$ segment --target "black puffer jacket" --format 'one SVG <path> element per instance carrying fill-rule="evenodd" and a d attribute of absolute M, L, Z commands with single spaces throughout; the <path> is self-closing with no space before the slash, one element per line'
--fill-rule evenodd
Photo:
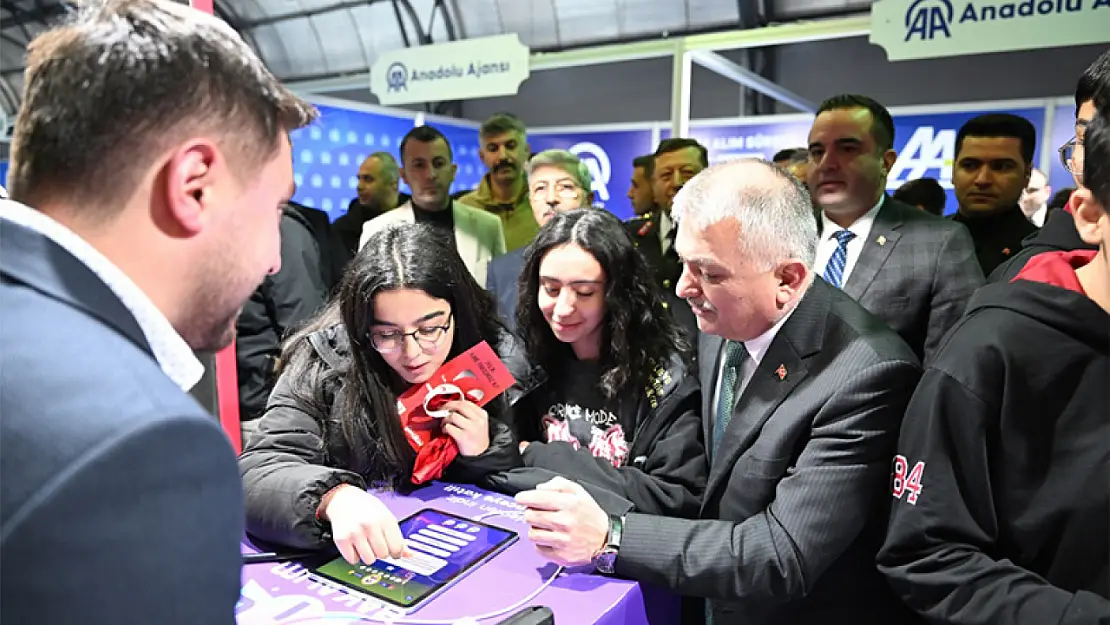
<path fill-rule="evenodd" d="M 487 476 L 486 481 L 492 488 L 510 494 L 529 489 L 560 474 L 585 486 L 603 508 L 612 513 L 627 513 L 630 503 L 638 512 L 693 518 L 698 514 L 708 472 L 699 408 L 701 399 L 700 385 L 681 358 L 675 356 L 663 367 L 658 368 L 646 393 L 624 395 L 618 403 L 621 413 L 634 415 L 628 465 L 616 468 L 607 459 L 594 457 L 587 449 L 576 450 L 566 442 L 544 443 L 540 436 L 541 407 L 551 405 L 550 389 L 543 371 L 533 369 L 529 376 L 520 376 L 510 412 L 514 431 L 520 440 L 532 441 L 523 453 L 524 466 Z M 523 370 L 521 361 L 517 360 L 513 369 Z"/>
<path fill-rule="evenodd" d="M 251 437 L 239 460 L 245 495 L 247 532 L 263 540 L 299 548 L 325 547 L 331 538 L 329 525 L 316 519 L 316 511 L 323 495 L 334 486 L 345 483 L 367 488 L 366 480 L 358 473 L 347 469 L 349 451 L 333 428 L 324 427 L 326 417 L 294 395 L 288 369 L 278 379 L 256 434 Z M 456 457 L 442 478 L 447 481 L 486 485 L 483 478 L 492 473 L 506 471 L 520 465 L 520 457 L 508 425 L 490 416 L 490 448 L 479 457 Z M 345 374 L 351 363 L 348 338 L 342 326 L 333 326 L 310 335 L 307 339 L 315 352 L 332 369 Z M 322 394 L 332 411 L 341 404 L 343 374 L 330 379 Z M 508 356 L 516 350 L 515 343 L 507 334 L 495 349 L 501 355 Z M 492 414 L 506 409 L 507 399 L 501 396 L 485 408 Z"/>

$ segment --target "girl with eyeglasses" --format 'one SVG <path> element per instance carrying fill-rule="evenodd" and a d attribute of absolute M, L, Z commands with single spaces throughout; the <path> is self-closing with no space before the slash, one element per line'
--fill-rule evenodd
<path fill-rule="evenodd" d="M 389 228 L 372 236 L 347 269 L 334 300 L 309 325 L 285 340 L 279 376 L 255 435 L 251 436 L 240 458 L 246 501 L 247 531 L 261 539 L 298 548 L 319 548 L 333 540 L 348 562 L 371 562 L 380 557 L 401 557 L 406 550 L 395 517 L 366 487 L 403 489 L 410 485 L 416 455 L 405 437 L 398 412 L 398 396 L 414 385 L 426 383 L 444 363 L 484 340 L 503 358 L 510 356 L 514 342 L 498 321 L 490 296 L 476 283 L 447 236 L 429 225 L 413 224 Z M 504 395 L 481 408 L 467 400 L 447 402 L 442 431 L 457 443 L 459 454 L 442 475 L 446 481 L 475 482 L 490 472 L 506 469 L 520 462 L 508 427 L 499 421 L 508 406 Z"/>
<path fill-rule="evenodd" d="M 597 498 L 615 494 L 631 502 L 639 512 L 695 517 L 708 472 L 700 416 L 700 387 L 686 360 L 689 348 L 666 305 L 646 260 L 635 246 L 624 224 L 605 210 L 581 209 L 555 215 L 541 230 L 526 253 L 517 312 L 517 327 L 534 370 L 518 379 L 523 396 L 512 406 L 512 425 L 519 439 L 524 467 L 488 477 L 491 485 L 511 494 L 560 475 L 579 481 Z"/>

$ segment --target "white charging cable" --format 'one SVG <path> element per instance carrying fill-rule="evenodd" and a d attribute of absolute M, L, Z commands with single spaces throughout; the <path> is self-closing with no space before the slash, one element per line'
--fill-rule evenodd
<path fill-rule="evenodd" d="M 558 566 L 554 573 L 535 590 L 523 599 L 506 608 L 480 615 L 454 618 L 428 619 L 408 619 L 405 614 L 398 613 L 392 614 L 382 614 L 381 612 L 371 615 L 335 614 L 327 614 L 301 619 L 287 621 L 282 625 L 292 625 L 318 622 L 325 620 L 338 620 L 342 619 L 348 622 L 366 622 L 383 623 L 387 625 L 478 625 L 480 621 L 491 619 L 515 612 L 531 602 L 554 582 L 564 571 L 566 567 Z M 480 521 L 493 516 L 503 515 L 503 512 L 493 511 L 475 517 L 474 521 Z"/>

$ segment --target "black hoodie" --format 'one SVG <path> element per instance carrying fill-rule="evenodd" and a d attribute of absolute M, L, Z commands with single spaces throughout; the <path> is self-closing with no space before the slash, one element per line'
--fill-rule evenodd
<path fill-rule="evenodd" d="M 894 500 L 888 535 L 877 561 L 898 596 L 932 622 L 992 625 L 1104 625 L 1110 623 L 1110 346 L 1110 316 L 1083 293 L 1025 279 L 985 286 L 974 295 L 962 320 L 953 328 L 914 394 L 904 420 L 891 483 Z"/>
<path fill-rule="evenodd" d="M 1094 250 L 1098 247 L 1085 243 L 1078 235 L 1072 214 L 1061 208 L 1050 212 L 1042 228 L 1025 238 L 1022 242 L 1021 250 L 1011 258 L 997 267 L 988 277 L 988 283 L 1012 281 L 1030 259 L 1040 253 L 1053 251 Z"/>

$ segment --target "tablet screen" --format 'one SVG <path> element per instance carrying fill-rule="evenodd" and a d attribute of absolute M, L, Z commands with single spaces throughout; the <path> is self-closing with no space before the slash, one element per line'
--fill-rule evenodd
<path fill-rule="evenodd" d="M 318 575 L 400 607 L 410 608 L 443 588 L 466 572 L 514 542 L 519 536 L 514 532 L 440 511 L 424 509 L 400 521 L 400 529 L 413 556 L 404 560 L 380 559 L 370 564 L 350 564 L 340 557 L 314 569 Z"/>

